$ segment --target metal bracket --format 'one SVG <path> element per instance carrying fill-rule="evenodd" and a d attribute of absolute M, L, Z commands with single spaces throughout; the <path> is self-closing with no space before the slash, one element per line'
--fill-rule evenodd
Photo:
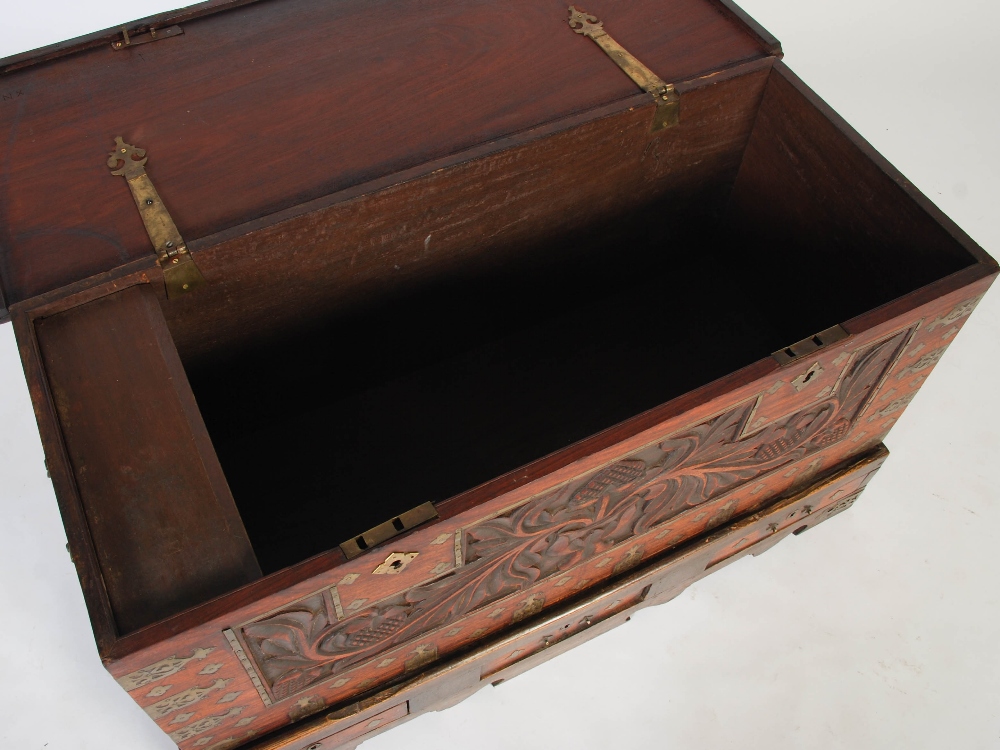
<path fill-rule="evenodd" d="M 351 559 L 360 555 L 369 549 L 425 522 L 439 517 L 432 503 L 426 502 L 408 511 L 365 532 L 359 536 L 346 541 L 339 545 L 347 558 Z M 390 563 L 392 559 L 387 559 L 385 563 Z"/>
<path fill-rule="evenodd" d="M 782 365 L 789 363 L 811 354 L 819 349 L 847 338 L 849 334 L 842 326 L 836 325 L 771 354 Z M 800 386 L 795 390 L 801 390 Z"/>
<path fill-rule="evenodd" d="M 173 299 L 198 288 L 206 284 L 177 228 L 144 169 L 147 159 L 145 150 L 125 143 L 120 135 L 116 139 L 116 150 L 111 153 L 107 163 L 113 174 L 125 177 L 157 256 L 157 262 L 162 270 L 168 299 Z"/>
<path fill-rule="evenodd" d="M 570 5 L 568 24 L 577 33 L 589 37 L 603 49 L 607 54 L 638 86 L 651 95 L 656 105 L 651 131 L 656 132 L 679 124 L 680 108 L 680 98 L 673 84 L 666 83 L 620 45 L 603 29 L 603 23 L 594 16 L 578 10 Z"/>
<path fill-rule="evenodd" d="M 121 27 L 123 38 L 112 43 L 112 49 L 119 50 L 133 46 L 144 44 L 166 38 L 177 36 L 183 34 L 183 29 L 176 25 L 160 29 L 151 29 L 146 33 L 142 34 L 130 35 L 126 26 Z"/>

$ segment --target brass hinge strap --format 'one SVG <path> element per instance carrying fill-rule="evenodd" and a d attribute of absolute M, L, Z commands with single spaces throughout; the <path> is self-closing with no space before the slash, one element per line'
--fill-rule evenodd
<path fill-rule="evenodd" d="M 570 5 L 568 24 L 577 33 L 589 37 L 603 49 L 607 54 L 638 86 L 651 95 L 656 105 L 652 127 L 653 132 L 678 125 L 679 121 L 680 107 L 680 98 L 674 86 L 665 82 L 626 50 L 603 29 L 603 23 L 594 16 L 578 10 Z"/>
<path fill-rule="evenodd" d="M 147 159 L 145 150 L 125 143 L 120 135 L 116 140 L 116 150 L 111 153 L 108 162 L 113 174 L 125 177 L 157 257 L 157 262 L 162 270 L 168 299 L 175 298 L 203 286 L 205 282 L 174 222 L 144 169 Z"/>

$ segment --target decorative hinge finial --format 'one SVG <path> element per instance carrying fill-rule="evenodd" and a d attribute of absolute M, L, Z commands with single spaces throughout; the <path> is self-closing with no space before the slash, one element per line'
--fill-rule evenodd
<path fill-rule="evenodd" d="M 157 257 L 157 262 L 162 270 L 168 299 L 172 299 L 195 290 L 206 283 L 177 228 L 144 169 L 147 159 L 145 150 L 124 142 L 123 137 L 119 136 L 115 140 L 116 148 L 110 155 L 107 163 L 113 174 L 125 177 Z"/>
<path fill-rule="evenodd" d="M 597 17 L 577 10 L 573 5 L 568 8 L 570 13 L 569 24 L 577 33 L 594 39 L 607 33 L 603 29 L 603 23 L 597 19 Z"/>
<path fill-rule="evenodd" d="M 674 86 L 666 83 L 616 42 L 603 28 L 603 23 L 594 16 L 569 6 L 569 25 L 577 33 L 588 37 L 595 41 L 608 55 L 635 83 L 652 96 L 656 106 L 652 128 L 654 132 L 679 124 L 680 100 Z"/>

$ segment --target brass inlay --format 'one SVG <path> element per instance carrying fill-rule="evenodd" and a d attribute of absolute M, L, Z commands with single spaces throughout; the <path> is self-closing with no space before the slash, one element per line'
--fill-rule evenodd
<path fill-rule="evenodd" d="M 337 586 L 335 585 L 330 588 L 330 595 L 333 603 L 336 616 L 338 620 L 343 620 L 345 616 Z"/>
<path fill-rule="evenodd" d="M 203 660 L 214 650 L 213 646 L 208 648 L 197 648 L 190 657 L 180 658 L 176 656 L 172 656 L 116 679 L 118 684 L 127 691 L 131 691 L 180 672 L 191 660 Z"/>
<path fill-rule="evenodd" d="M 673 84 L 666 83 L 619 44 L 603 28 L 603 23 L 594 16 L 578 10 L 574 6 L 570 6 L 568 24 L 577 33 L 589 37 L 603 49 L 607 54 L 638 86 L 651 95 L 656 105 L 651 130 L 654 132 L 678 125 L 680 112 L 680 99 Z"/>
<path fill-rule="evenodd" d="M 205 282 L 176 226 L 144 169 L 147 159 L 145 150 L 125 143 L 120 135 L 116 140 L 116 150 L 111 153 L 107 164 L 113 170 L 112 174 L 125 177 L 157 257 L 157 262 L 162 270 L 168 299 L 172 299 L 203 286 Z"/>
<path fill-rule="evenodd" d="M 439 517 L 432 503 L 427 502 L 373 528 L 354 538 L 340 544 L 340 548 L 348 559 L 356 557 L 369 549 L 425 522 Z"/>
<path fill-rule="evenodd" d="M 223 632 L 238 659 L 243 666 L 265 706 L 270 707 L 273 703 L 266 691 L 259 675 L 256 669 L 249 659 L 232 629 L 226 629 Z"/>
<path fill-rule="evenodd" d="M 373 574 L 389 574 L 387 575 L 397 574 L 403 571 L 409 563 L 413 561 L 419 554 L 418 552 L 407 552 L 403 553 L 397 552 L 392 552 L 373 572 Z"/>
<path fill-rule="evenodd" d="M 771 354 L 779 363 L 783 365 L 801 358 L 813 353 L 819 349 L 847 338 L 849 334 L 842 326 L 836 325 Z"/>

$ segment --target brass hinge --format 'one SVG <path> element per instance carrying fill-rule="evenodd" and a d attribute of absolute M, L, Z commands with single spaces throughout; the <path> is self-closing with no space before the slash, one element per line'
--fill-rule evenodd
<path fill-rule="evenodd" d="M 836 325 L 771 354 L 782 365 L 797 360 L 814 352 L 819 349 L 847 338 L 849 334 L 842 326 Z"/>
<path fill-rule="evenodd" d="M 168 299 L 172 299 L 199 288 L 206 283 L 177 228 L 144 169 L 147 159 L 145 150 L 125 143 L 120 135 L 116 140 L 116 150 L 111 153 L 107 163 L 113 174 L 125 177 L 157 256 L 157 262 L 162 270 Z"/>
<path fill-rule="evenodd" d="M 340 544 L 340 548 L 348 559 L 357 557 L 367 550 L 423 523 L 438 517 L 435 507 L 432 503 L 426 502 L 402 514 L 373 528 L 354 538 Z"/>
<path fill-rule="evenodd" d="M 183 34 L 183 29 L 179 26 L 176 25 L 158 29 L 152 28 L 147 33 L 130 35 L 126 26 L 121 27 L 123 38 L 115 41 L 111 45 L 113 49 L 118 50 L 133 46 L 144 44 L 176 36 Z"/>
<path fill-rule="evenodd" d="M 680 109 L 680 98 L 673 84 L 666 83 L 620 45 L 603 29 L 603 23 L 594 16 L 578 10 L 570 5 L 568 24 L 577 33 L 589 37 L 603 49 L 607 54 L 638 86 L 651 95 L 656 105 L 652 127 L 652 132 L 675 126 L 679 123 Z"/>

